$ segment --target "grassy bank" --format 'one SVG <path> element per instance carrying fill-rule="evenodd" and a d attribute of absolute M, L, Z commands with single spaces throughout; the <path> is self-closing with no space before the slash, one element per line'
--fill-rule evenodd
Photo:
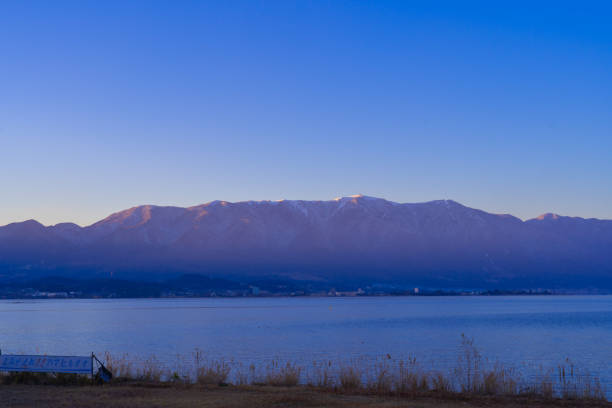
<path fill-rule="evenodd" d="M 248 385 L 283 386 L 288 387 L 301 385 L 324 391 L 345 392 L 386 396 L 452 395 L 489 396 L 528 396 L 541 399 L 594 400 L 605 400 L 606 393 L 598 378 L 579 368 L 568 359 L 555 367 L 540 367 L 537 375 L 526 376 L 519 370 L 486 361 L 476 347 L 472 339 L 462 336 L 459 353 L 455 366 L 444 371 L 425 369 L 415 357 L 397 361 L 388 355 L 373 361 L 336 362 L 332 361 L 314 362 L 309 365 L 299 365 L 295 363 L 274 361 L 264 365 L 245 365 L 231 361 L 210 359 L 200 350 L 194 351 L 190 361 L 183 360 L 174 370 L 165 367 L 153 357 L 136 365 L 128 356 L 116 357 L 108 354 L 104 357 L 108 367 L 114 375 L 114 382 L 140 381 L 157 383 L 161 382 L 208 385 Z"/>
<path fill-rule="evenodd" d="M 553 368 L 541 369 L 539 375 L 526 377 L 517 370 L 496 363 L 490 364 L 483 358 L 471 339 L 463 336 L 460 346 L 460 352 L 455 366 L 444 371 L 427 370 L 414 358 L 397 361 L 388 355 L 366 365 L 357 361 L 349 363 L 316 362 L 306 367 L 290 362 L 270 362 L 264 366 L 244 365 L 231 361 L 210 359 L 199 349 L 172 370 L 153 358 L 137 363 L 126 355 L 118 357 L 107 354 L 104 359 L 108 369 L 113 373 L 112 382 L 103 387 L 91 388 L 91 380 L 83 376 L 60 374 L 11 373 L 0 376 L 2 392 L 12 394 L 31 387 L 34 394 L 50 394 L 49 398 L 59 398 L 57 389 L 69 389 L 75 398 L 80 398 L 78 406 L 98 406 L 88 404 L 89 392 L 106 399 L 114 395 L 121 400 L 123 393 L 139 394 L 147 390 L 158 398 L 174 398 L 187 404 L 174 406 L 207 406 L 194 403 L 197 399 L 228 398 L 224 406 L 240 406 L 240 399 L 249 393 L 263 398 L 261 406 L 318 406 L 313 404 L 297 405 L 299 401 L 278 405 L 278 401 L 291 401 L 295 395 L 321 402 L 322 406 L 395 406 L 400 400 L 403 407 L 413 400 L 427 403 L 419 406 L 456 406 L 467 403 L 487 406 L 496 401 L 503 406 L 549 406 L 563 404 L 570 406 L 612 406 L 605 399 L 605 391 L 597 378 L 579 369 L 571 361 L 566 361 Z M 65 387 L 33 387 L 36 385 L 60 385 Z M 155 401 L 146 399 L 150 405 L 142 406 L 155 406 Z M 119 399 L 110 406 L 122 406 Z M 358 405 L 343 405 L 351 401 Z M 90 391 L 79 391 L 79 386 Z"/>
<path fill-rule="evenodd" d="M 232 386 L 222 387 L 214 386 L 140 383 L 136 384 L 124 384 L 105 386 L 44 386 L 22 385 L 0 386 L 0 399 L 3 407 L 12 408 L 38 407 L 123 408 L 186 408 L 197 407 L 204 408 L 221 407 L 244 408 L 296 408 L 300 407 L 375 408 L 451 408 L 494 407 L 510 408 L 529 407 L 533 408 L 572 407 L 593 407 L 610 408 L 612 404 L 601 401 L 540 399 L 529 396 L 510 396 L 504 397 L 482 396 L 466 396 L 422 395 L 417 397 L 385 396 L 355 393 L 322 391 L 305 386 L 293 387 L 251 386 Z"/>

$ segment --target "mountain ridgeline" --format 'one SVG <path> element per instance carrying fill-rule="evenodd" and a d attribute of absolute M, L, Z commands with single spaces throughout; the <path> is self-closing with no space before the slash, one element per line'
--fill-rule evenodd
<path fill-rule="evenodd" d="M 612 290 L 612 221 L 569 217 L 547 214 L 525 222 L 510 215 L 497 215 L 470 208 L 449 200 L 402 204 L 360 195 L 326 201 L 251 201 L 235 203 L 216 201 L 188 208 L 149 206 L 135 207 L 112 215 L 86 228 L 68 222 L 46 227 L 33 220 L 0 226 L 0 281 L 23 281 L 53 277 L 88 279 L 109 278 L 153 282 L 189 274 L 237 282 L 271 279 L 310 282 L 326 285 L 350 284 L 356 286 L 373 284 L 452 289 L 579 289 Z"/>

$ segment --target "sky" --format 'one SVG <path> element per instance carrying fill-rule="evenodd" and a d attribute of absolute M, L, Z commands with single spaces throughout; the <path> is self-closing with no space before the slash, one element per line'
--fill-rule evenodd
<path fill-rule="evenodd" d="M 566 215 L 612 219 L 612 24 L 608 24 L 612 6 L 605 2 L 307 1 L 25 1 L 1 2 L 0 8 L 0 225 L 34 218 L 46 225 L 69 221 L 85 226 L 116 211 L 143 204 L 190 206 L 213 200 L 331 199 L 359 193 L 400 202 L 452 199 L 493 213 L 510 213 L 527 220 L 547 211 Z"/>

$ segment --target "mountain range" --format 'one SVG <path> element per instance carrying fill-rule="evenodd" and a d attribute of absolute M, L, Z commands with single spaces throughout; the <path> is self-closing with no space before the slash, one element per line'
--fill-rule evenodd
<path fill-rule="evenodd" d="M 467 207 L 449 199 L 420 203 L 398 203 L 379 198 L 357 195 L 326 201 L 305 201 L 297 200 L 232 202 L 216 201 L 188 208 L 145 205 L 119 212 L 84 228 L 68 222 L 46 227 L 34 220 L 0 226 L 0 281 L 18 281 L 53 276 L 86 279 L 109 278 L 155 281 L 185 274 L 195 274 L 238 281 L 257 279 L 283 279 L 334 284 L 340 283 L 398 285 L 438 288 L 472 288 L 495 289 L 540 288 L 612 290 L 612 220 L 588 219 L 547 214 L 525 221 L 510 215 L 493 214 Z"/>

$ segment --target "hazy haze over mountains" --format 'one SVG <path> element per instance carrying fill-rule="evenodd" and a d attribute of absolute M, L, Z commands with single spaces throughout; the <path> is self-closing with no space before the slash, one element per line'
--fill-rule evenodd
<path fill-rule="evenodd" d="M 116 213 L 87 227 L 66 223 L 46 227 L 32 220 L 0 227 L 0 274 L 3 279 L 27 279 L 44 276 L 63 276 L 87 278 L 115 276 L 133 279 L 153 280 L 185 273 L 196 273 L 233 279 L 280 277 L 291 279 L 327 282 L 386 283 L 443 288 L 612 288 L 612 221 L 566 217 L 548 213 L 526 222 L 510 215 L 497 215 L 466 207 L 454 201 L 443 200 L 411 204 L 401 204 L 378 198 L 359 195 L 326 201 L 303 201 L 299 200 L 230 202 L 216 201 L 188 208 L 172 207 L 140 206 Z"/>

